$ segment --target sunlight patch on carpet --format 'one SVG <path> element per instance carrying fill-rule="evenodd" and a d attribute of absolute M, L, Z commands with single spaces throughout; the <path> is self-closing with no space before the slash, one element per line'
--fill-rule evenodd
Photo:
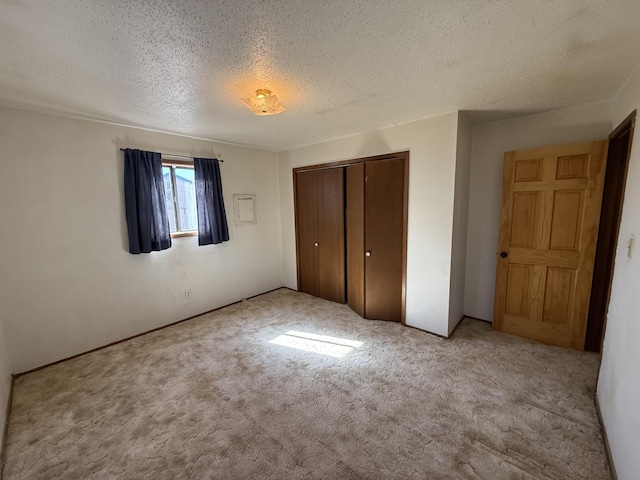
<path fill-rule="evenodd" d="M 271 343 L 296 349 L 325 355 L 337 358 L 342 358 L 363 345 L 363 342 L 340 338 L 292 330 L 285 333 L 270 341 Z"/>

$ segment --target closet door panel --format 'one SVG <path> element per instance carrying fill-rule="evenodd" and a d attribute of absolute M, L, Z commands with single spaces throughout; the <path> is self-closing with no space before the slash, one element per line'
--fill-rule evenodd
<path fill-rule="evenodd" d="M 318 222 L 318 212 L 316 171 L 296 173 L 296 218 L 298 249 L 298 287 L 300 291 L 316 296 L 320 295 L 318 271 L 318 247 L 314 244 L 319 243 L 317 226 Z"/>
<path fill-rule="evenodd" d="M 347 282 L 347 302 L 350 308 L 361 316 L 365 318 L 364 262 L 364 162 L 346 167 L 346 213 L 347 237 L 346 244 Z"/>
<path fill-rule="evenodd" d="M 402 317 L 403 214 L 404 194 L 404 159 L 397 159 L 370 161 L 365 163 L 365 251 L 371 255 L 365 257 L 365 306 L 366 318 L 401 322 Z"/>
<path fill-rule="evenodd" d="M 344 218 L 344 168 L 332 168 L 317 171 L 317 199 L 318 207 L 317 211 L 318 249 L 318 258 L 319 296 L 329 300 L 345 304 L 345 241 Z"/>

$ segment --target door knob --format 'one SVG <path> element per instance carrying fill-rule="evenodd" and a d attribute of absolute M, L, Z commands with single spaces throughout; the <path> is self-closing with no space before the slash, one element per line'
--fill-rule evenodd
<path fill-rule="evenodd" d="M 319 242 L 315 242 L 314 245 L 316 247 L 318 247 L 319 244 L 317 243 Z"/>
<path fill-rule="evenodd" d="M 508 255 L 508 253 L 503 251 L 503 252 L 500 253 L 500 257 L 502 258 L 506 258 Z"/>
<path fill-rule="evenodd" d="M 365 256 L 368 257 L 372 256 L 371 255 L 371 253 L 372 252 L 369 251 L 365 252 Z"/>

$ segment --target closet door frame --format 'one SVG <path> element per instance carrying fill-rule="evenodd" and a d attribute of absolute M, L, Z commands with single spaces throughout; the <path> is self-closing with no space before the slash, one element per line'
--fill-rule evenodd
<path fill-rule="evenodd" d="M 294 214 L 296 241 L 296 267 L 298 288 L 300 284 L 300 255 L 298 241 L 298 222 L 297 209 L 296 174 L 302 172 L 333 168 L 341 168 L 369 161 L 397 159 L 402 158 L 404 169 L 404 180 L 402 226 L 403 230 L 402 235 L 402 294 L 401 303 L 402 307 L 401 324 L 405 326 L 406 310 L 406 282 L 407 260 L 407 241 L 408 207 L 409 169 L 409 151 L 401 151 L 392 153 L 333 162 L 298 167 L 292 169 L 292 177 L 294 189 Z"/>

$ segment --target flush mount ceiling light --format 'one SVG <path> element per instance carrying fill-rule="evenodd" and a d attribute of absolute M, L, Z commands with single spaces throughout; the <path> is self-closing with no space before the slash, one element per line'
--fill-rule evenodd
<path fill-rule="evenodd" d="M 241 99 L 256 115 L 272 115 L 280 113 L 286 110 L 286 109 L 277 99 L 276 95 L 272 94 L 270 90 L 264 89 L 258 89 L 256 92 L 256 97 Z"/>

